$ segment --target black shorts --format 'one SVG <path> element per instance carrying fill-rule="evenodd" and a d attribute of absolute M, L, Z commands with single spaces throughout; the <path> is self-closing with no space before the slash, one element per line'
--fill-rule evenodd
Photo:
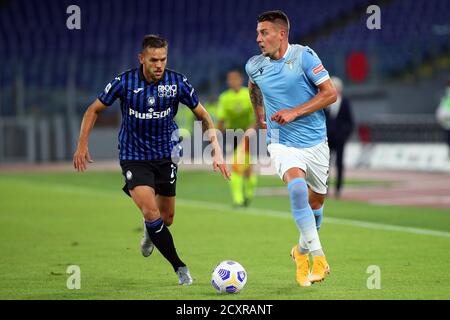
<path fill-rule="evenodd" d="M 150 161 L 144 160 L 121 160 L 120 165 L 122 169 L 122 173 L 125 179 L 125 186 L 122 188 L 125 193 L 130 196 L 129 190 L 132 190 L 134 187 L 143 185 L 152 187 L 155 191 L 155 194 L 171 197 L 176 195 L 177 165 L 169 159 L 165 160 Z"/>

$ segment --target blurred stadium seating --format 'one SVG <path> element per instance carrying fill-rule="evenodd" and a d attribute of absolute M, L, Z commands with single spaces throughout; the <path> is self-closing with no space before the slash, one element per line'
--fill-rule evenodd
<path fill-rule="evenodd" d="M 1 41 L 0 55 L 3 61 L 23 62 L 24 82 L 44 86 L 64 86 L 68 80 L 68 64 L 76 63 L 76 84 L 83 88 L 101 88 L 110 76 L 136 64 L 135 55 L 143 35 L 147 33 L 157 33 L 166 37 L 170 43 L 171 65 L 189 75 L 193 82 L 201 86 L 214 81 L 231 66 L 236 65 L 242 66 L 249 57 L 257 52 L 255 41 L 255 23 L 258 13 L 275 7 L 279 7 L 289 13 L 295 25 L 292 34 L 293 39 L 306 35 L 313 30 L 359 4 L 367 3 L 367 0 L 349 0 L 329 3 L 326 11 L 322 10 L 323 2 L 297 1 L 285 1 L 281 6 L 273 1 L 241 1 L 235 0 L 214 2 L 207 0 L 181 1 L 135 1 L 113 0 L 107 2 L 81 0 L 76 3 L 82 10 L 82 29 L 78 31 L 70 31 L 65 28 L 66 17 L 65 10 L 72 2 L 68 1 L 34 0 L 5 1 L 0 11 Z M 2 77 L 2 83 L 13 81 L 15 70 L 10 68 Z M 209 72 L 198 72 L 199 65 Z"/>
<path fill-rule="evenodd" d="M 370 30 L 366 28 L 368 0 L 315 1 L 303 0 L 264 0 L 258 1 L 226 0 L 155 0 L 149 1 L 127 0 L 79 0 L 74 2 L 66 0 L 2 0 L 0 4 L 0 58 L 2 69 L 0 76 L 0 131 L 5 138 L 14 125 L 10 117 L 32 116 L 44 122 L 33 125 L 40 130 L 37 136 L 55 132 L 62 127 L 68 131 L 56 140 L 68 146 L 65 151 L 51 151 L 55 138 L 49 138 L 40 144 L 49 145 L 50 154 L 44 156 L 34 155 L 27 160 L 61 160 L 70 157 L 80 117 L 86 107 L 100 90 L 117 74 L 137 64 L 137 54 L 143 34 L 156 33 L 169 39 L 169 66 L 187 75 L 203 97 L 216 96 L 224 87 L 224 74 L 231 67 L 243 67 L 247 59 L 258 52 L 255 40 L 256 17 L 261 12 L 271 9 L 283 9 L 291 19 L 291 42 L 309 45 L 320 55 L 330 73 L 344 79 L 346 94 L 352 99 L 357 123 L 370 131 L 372 142 L 441 142 L 445 137 L 434 119 L 434 111 L 444 90 L 450 63 L 450 2 L 446 0 L 391 0 L 377 1 L 381 8 L 381 30 Z M 367 71 L 359 81 L 353 81 L 349 72 L 350 57 L 355 53 L 367 60 Z M 66 29 L 67 7 L 76 3 L 81 9 L 81 30 Z M 4 137 L 0 143 L 0 161 L 17 157 L 5 157 L 13 148 Z M 112 111 L 111 124 L 115 126 L 118 120 L 116 109 Z M 28 134 L 21 131 L 28 126 L 18 124 L 14 130 L 19 130 L 24 137 Z M 353 139 L 359 139 L 356 131 Z"/>
<path fill-rule="evenodd" d="M 448 33 L 441 36 L 440 28 L 448 28 L 450 1 L 434 0 L 420 0 L 412 2 L 408 0 L 396 0 L 382 8 L 382 32 L 369 32 L 360 26 L 365 24 L 367 16 L 362 15 L 357 20 L 350 23 L 341 30 L 322 38 L 314 44 L 317 51 L 324 53 L 330 51 L 330 56 L 338 48 L 344 48 L 348 51 L 377 51 L 379 60 L 377 66 L 382 74 L 390 74 L 399 72 L 418 64 L 423 60 L 435 57 L 448 49 L 449 35 Z M 328 62 L 330 71 L 337 71 L 339 67 L 335 65 L 336 60 L 330 58 Z"/>

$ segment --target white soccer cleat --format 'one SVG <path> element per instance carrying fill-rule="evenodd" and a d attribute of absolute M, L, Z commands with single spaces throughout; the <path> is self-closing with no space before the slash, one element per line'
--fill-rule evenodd
<path fill-rule="evenodd" d="M 177 275 L 179 279 L 178 285 L 191 285 L 193 281 L 193 280 L 190 274 L 189 270 L 186 265 L 185 267 L 179 267 L 176 272 Z"/>
<path fill-rule="evenodd" d="M 152 253 L 154 249 L 154 245 L 148 233 L 144 221 L 144 234 L 143 239 L 142 239 L 140 244 L 141 250 L 142 255 L 145 257 L 149 257 Z"/>

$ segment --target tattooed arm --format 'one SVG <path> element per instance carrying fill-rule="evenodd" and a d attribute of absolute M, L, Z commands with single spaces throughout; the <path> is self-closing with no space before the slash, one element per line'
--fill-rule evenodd
<path fill-rule="evenodd" d="M 259 128 L 266 129 L 265 115 L 264 111 L 263 98 L 260 88 L 254 83 L 250 81 L 249 80 L 248 85 L 250 97 L 253 107 L 255 114 L 256 121 Z"/>

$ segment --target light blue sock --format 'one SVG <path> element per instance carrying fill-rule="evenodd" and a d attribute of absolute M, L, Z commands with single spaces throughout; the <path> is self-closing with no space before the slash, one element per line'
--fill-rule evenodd
<path fill-rule="evenodd" d="M 321 226 L 323 217 L 323 210 L 324 206 L 321 207 L 321 208 L 313 210 L 314 215 L 316 223 L 316 227 L 318 231 L 319 230 Z"/>
<path fill-rule="evenodd" d="M 288 184 L 288 189 L 291 202 L 291 211 L 302 236 L 306 242 L 310 251 L 321 250 L 321 245 L 316 227 L 316 223 L 313 212 L 308 201 L 308 188 L 305 179 L 301 178 L 292 179 Z"/>

